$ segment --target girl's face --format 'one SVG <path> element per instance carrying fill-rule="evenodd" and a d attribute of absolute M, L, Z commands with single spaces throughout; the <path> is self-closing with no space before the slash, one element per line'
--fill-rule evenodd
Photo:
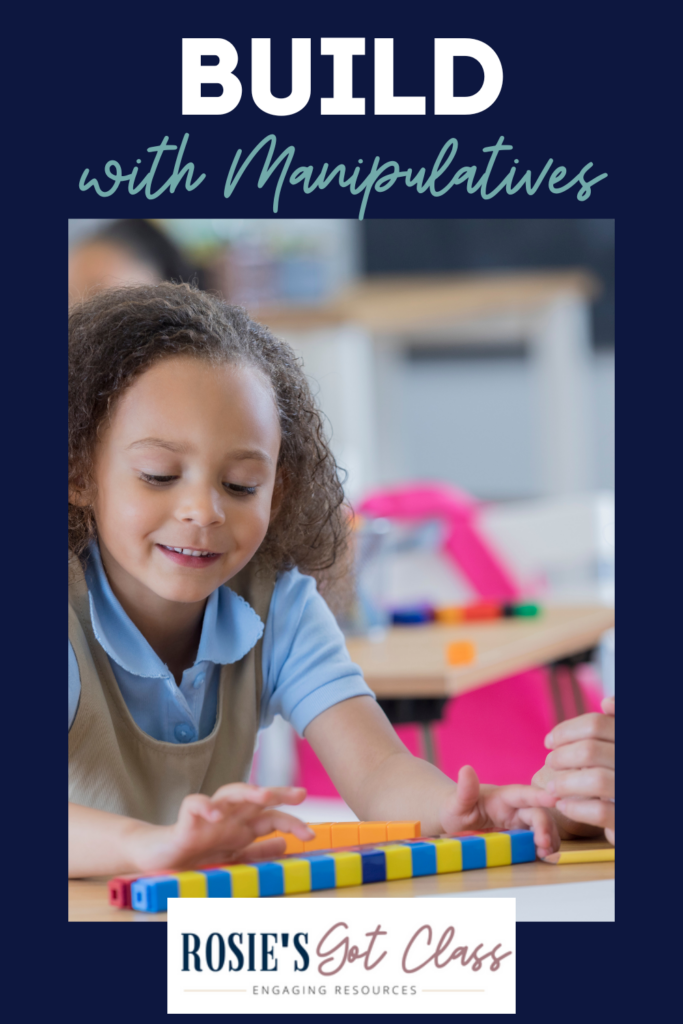
<path fill-rule="evenodd" d="M 121 397 L 97 447 L 94 470 L 96 488 L 93 504 L 103 562 L 115 591 L 128 603 L 155 603 L 153 595 L 166 601 L 189 603 L 202 601 L 245 566 L 263 541 L 269 525 L 280 442 L 280 428 L 272 391 L 258 371 L 248 366 L 214 365 L 189 357 L 175 357 L 161 361 L 142 374 Z"/>

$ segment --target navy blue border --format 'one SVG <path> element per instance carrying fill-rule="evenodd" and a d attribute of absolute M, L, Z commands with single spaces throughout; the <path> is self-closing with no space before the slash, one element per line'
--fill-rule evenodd
<path fill-rule="evenodd" d="M 400 92 L 430 94 L 431 39 L 438 34 L 485 39 L 500 55 L 507 76 L 499 101 L 461 134 L 473 150 L 504 135 L 528 161 L 593 162 L 610 176 L 585 204 L 560 195 L 539 203 L 523 195 L 464 206 L 435 199 L 409 205 L 395 189 L 368 210 L 372 216 L 591 216 L 616 218 L 620 498 L 618 524 L 621 598 L 620 725 L 630 752 L 621 758 L 620 777 L 633 833 L 621 846 L 618 925 L 519 925 L 518 930 L 518 1015 L 522 1020 L 607 1019 L 625 997 L 632 1012 L 639 1003 L 629 973 L 647 955 L 650 894 L 668 875 L 652 864 L 646 875 L 637 837 L 669 820 L 653 809 L 675 723 L 670 704 L 677 660 L 670 657 L 676 607 L 670 566 L 677 550 L 677 356 L 678 232 L 671 214 L 677 190 L 676 127 L 666 102 L 674 81 L 665 54 L 674 27 L 668 5 L 656 2 L 634 14 L 605 1 L 586 7 L 552 7 L 546 3 L 435 3 L 398 13 L 395 4 L 365 3 L 359 11 L 321 10 L 321 4 L 255 4 L 243 9 L 212 1 L 200 5 L 118 4 L 103 11 L 81 1 L 48 13 L 15 11 L 7 25 L 16 74 L 6 113 L 5 198 L 5 309 L 6 505 L 7 685 L 30 714 L 6 721 L 7 738 L 16 743 L 5 811 L 22 868 L 41 880 L 36 892 L 20 891 L 20 920 L 40 929 L 29 970 L 35 970 L 38 956 L 48 959 L 61 978 L 57 989 L 33 984 L 33 1009 L 53 1013 L 62 993 L 62 1010 L 77 1018 L 160 1020 L 166 1014 L 165 925 L 118 928 L 103 924 L 67 924 L 63 863 L 64 838 L 61 721 L 64 715 L 62 670 L 51 667 L 63 640 L 60 588 L 63 571 L 61 521 L 55 508 L 61 488 L 67 218 L 91 216 L 269 216 L 256 189 L 230 210 L 187 197 L 152 205 L 121 195 L 104 206 L 76 187 L 81 168 L 186 131 L 179 113 L 179 54 L 182 35 L 226 35 L 246 54 L 250 36 L 339 35 L 394 36 L 398 51 L 414 41 L 416 60 L 396 81 Z M 436 119 L 345 119 L 323 128 L 312 110 L 278 131 L 302 150 L 313 144 L 353 156 L 379 145 L 391 156 L 438 149 L 446 133 Z M 192 125 L 192 144 L 220 168 L 234 138 L 259 140 L 271 126 L 246 102 L 228 125 Z M 282 205 L 283 216 L 346 216 L 355 213 L 328 189 L 323 202 Z M 643 727 L 649 708 L 665 710 L 669 726 Z M 370 78 L 358 78 L 369 97 Z"/>

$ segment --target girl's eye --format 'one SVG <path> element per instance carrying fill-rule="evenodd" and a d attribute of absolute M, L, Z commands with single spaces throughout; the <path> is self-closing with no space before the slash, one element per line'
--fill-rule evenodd
<path fill-rule="evenodd" d="M 239 483 L 226 483 L 224 488 L 234 495 L 256 495 L 256 487 L 246 487 Z"/>
<path fill-rule="evenodd" d="M 143 473 L 141 473 L 141 479 L 153 485 L 157 486 L 169 483 L 178 478 L 172 475 L 164 476 L 154 475 Z"/>
<path fill-rule="evenodd" d="M 157 475 L 141 473 L 141 479 L 153 486 L 162 486 L 170 483 L 179 478 L 174 475 Z M 247 486 L 229 483 L 223 484 L 229 492 L 239 496 L 255 495 L 257 489 L 256 486 Z"/>

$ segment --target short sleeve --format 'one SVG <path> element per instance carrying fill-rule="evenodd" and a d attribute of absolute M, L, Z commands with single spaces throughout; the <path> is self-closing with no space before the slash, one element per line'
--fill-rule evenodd
<path fill-rule="evenodd" d="M 73 648 L 69 640 L 68 647 L 68 727 L 70 731 L 73 724 L 76 714 L 80 697 L 81 685 L 79 668 Z"/>
<path fill-rule="evenodd" d="M 317 590 L 315 580 L 295 569 L 279 575 L 273 594 L 264 634 L 262 659 L 264 680 L 261 713 L 261 727 L 266 727 L 277 713 L 290 722 L 300 736 L 312 719 L 337 703 L 355 696 L 375 696 L 363 679 L 360 668 L 351 661 L 342 633 L 330 609 Z"/>

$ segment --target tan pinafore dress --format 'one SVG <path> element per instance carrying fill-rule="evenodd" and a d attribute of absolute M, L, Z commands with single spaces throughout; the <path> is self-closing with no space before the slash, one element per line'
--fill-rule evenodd
<path fill-rule="evenodd" d="M 261 655 L 262 637 L 240 661 L 221 667 L 216 724 L 208 737 L 193 743 L 177 744 L 156 740 L 138 727 L 124 702 L 107 655 L 93 633 L 86 582 L 79 565 L 70 560 L 69 613 L 69 637 L 79 666 L 81 685 L 80 701 L 69 735 L 69 802 L 160 824 L 172 824 L 176 819 L 181 800 L 190 793 L 212 794 L 225 783 L 248 780 L 258 728 L 262 685 Z M 225 585 L 245 599 L 265 624 L 274 586 L 273 579 L 260 577 L 248 566 Z"/>

